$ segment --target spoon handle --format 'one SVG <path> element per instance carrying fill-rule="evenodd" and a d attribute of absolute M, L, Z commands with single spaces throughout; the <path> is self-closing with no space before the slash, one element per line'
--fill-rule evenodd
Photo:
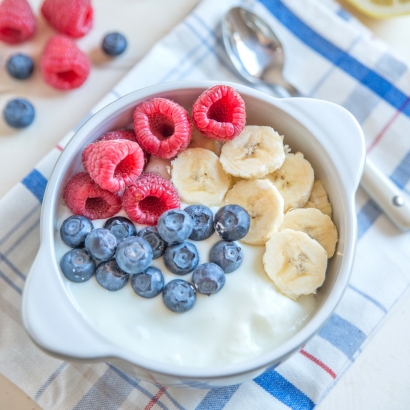
<path fill-rule="evenodd" d="M 388 178 L 368 159 L 366 159 L 364 170 L 360 185 L 377 204 L 386 215 L 394 224 L 398 228 L 404 231 L 410 229 L 410 202 L 406 200 L 401 190 Z"/>
<path fill-rule="evenodd" d="M 374 165 L 372 161 L 366 158 L 363 174 L 360 185 L 397 228 L 401 230 L 405 231 L 410 229 L 410 201 L 406 200 L 401 190 Z M 279 98 L 288 98 L 293 96 L 287 89 L 280 85 L 275 85 L 271 88 Z"/>
<path fill-rule="evenodd" d="M 293 96 L 286 88 L 281 85 L 277 84 L 271 84 L 270 87 L 277 97 L 282 98 L 289 98 Z"/>

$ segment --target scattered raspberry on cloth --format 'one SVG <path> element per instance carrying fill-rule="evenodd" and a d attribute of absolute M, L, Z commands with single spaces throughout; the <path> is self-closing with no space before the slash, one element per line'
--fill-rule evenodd
<path fill-rule="evenodd" d="M 93 11 L 90 0 L 45 0 L 41 8 L 41 11 L 45 18 L 51 26 L 59 32 L 75 38 L 81 37 L 88 33 L 92 27 L 93 23 Z"/>
<path fill-rule="evenodd" d="M 27 40 L 33 36 L 36 30 L 36 24 L 34 15 L 27 0 L 3 0 L 0 5 L 0 40 L 10 44 L 20 43 Z"/>
<path fill-rule="evenodd" d="M 81 86 L 86 80 L 89 74 L 91 66 L 89 59 L 77 46 L 70 38 L 62 35 L 57 35 L 50 39 L 45 48 L 41 57 L 41 69 L 43 78 L 46 83 L 58 89 L 65 90 L 77 88 Z"/>

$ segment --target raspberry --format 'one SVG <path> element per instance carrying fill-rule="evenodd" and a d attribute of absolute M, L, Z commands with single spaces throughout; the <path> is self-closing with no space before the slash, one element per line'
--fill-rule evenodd
<path fill-rule="evenodd" d="M 64 199 L 68 207 L 74 214 L 84 216 L 92 220 L 97 219 L 105 219 L 113 216 L 119 212 L 121 208 L 121 200 L 119 196 L 103 189 L 96 184 L 87 173 L 81 172 L 74 175 L 68 182 L 64 191 Z"/>
<path fill-rule="evenodd" d="M 137 106 L 134 112 L 134 128 L 137 140 L 142 147 L 149 153 L 165 159 L 171 158 L 186 149 L 190 142 L 192 134 L 192 125 L 187 111 L 182 107 L 176 103 L 170 100 L 162 98 L 155 98 L 149 101 L 146 101 Z"/>
<path fill-rule="evenodd" d="M 199 131 L 206 136 L 211 139 L 224 141 L 231 140 L 241 133 L 245 125 L 246 121 L 245 103 L 240 95 L 232 87 L 224 85 L 218 85 L 208 89 L 200 95 L 194 104 L 192 110 L 192 115 L 194 124 Z"/>
<path fill-rule="evenodd" d="M 51 26 L 59 32 L 75 38 L 83 37 L 92 28 L 93 22 L 93 11 L 90 0 L 45 0 L 41 8 L 41 11 L 45 18 Z"/>
<path fill-rule="evenodd" d="M 137 143 L 122 139 L 124 140 L 112 140 L 95 142 L 87 146 L 82 153 L 82 162 L 85 169 L 90 175 L 93 180 L 102 188 L 112 192 L 118 192 L 122 190 L 126 187 L 133 184 L 141 173 L 144 165 L 144 160 L 143 151 Z"/>
<path fill-rule="evenodd" d="M 46 83 L 58 89 L 66 90 L 80 87 L 88 77 L 90 69 L 90 63 L 88 58 L 76 45 L 72 40 L 67 37 L 61 35 L 57 35 L 48 41 L 41 58 L 41 69 L 43 78 Z"/>
<path fill-rule="evenodd" d="M 123 208 L 131 219 L 135 222 L 150 225 L 155 225 L 158 221 L 159 217 L 167 210 L 181 207 L 178 194 L 172 183 L 157 174 L 151 173 L 144 173 L 137 179 L 136 183 L 125 191 L 122 200 Z"/>
<path fill-rule="evenodd" d="M 36 30 L 36 24 L 34 15 L 27 0 L 4 0 L 0 5 L 0 40 L 10 44 L 20 43 L 32 37 Z"/>
<path fill-rule="evenodd" d="M 98 141 L 114 140 L 119 139 L 126 139 L 135 142 L 137 142 L 136 138 L 135 133 L 133 130 L 129 130 L 125 129 L 123 130 L 119 130 L 111 131 L 106 133 L 97 140 Z M 143 149 L 144 157 L 144 170 L 150 159 L 150 154 L 144 150 Z"/>
<path fill-rule="evenodd" d="M 124 130 L 116 130 L 108 132 L 102 135 L 97 141 L 103 141 L 112 140 L 125 139 L 133 142 L 137 142 L 135 134 L 136 133 L 132 130 L 122 129 Z"/>

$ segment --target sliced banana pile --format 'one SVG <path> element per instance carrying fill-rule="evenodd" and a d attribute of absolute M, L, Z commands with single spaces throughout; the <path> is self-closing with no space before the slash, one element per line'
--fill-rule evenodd
<path fill-rule="evenodd" d="M 201 148 L 188 148 L 177 156 L 171 163 L 171 181 L 177 190 L 181 200 L 189 204 L 200 204 L 208 206 L 217 206 L 221 204 L 227 191 L 230 187 L 230 183 L 231 177 L 224 171 L 217 155 L 213 152 L 207 149 Z"/>
<path fill-rule="evenodd" d="M 232 176 L 249 179 L 260 178 L 280 168 L 285 160 L 285 155 L 283 143 L 283 136 L 280 136 L 273 128 L 266 126 L 245 126 L 241 134 L 232 140 L 225 143 L 221 150 L 220 161 L 225 171 Z"/>
<path fill-rule="evenodd" d="M 304 157 L 302 153 L 298 152 L 294 154 L 287 154 L 284 162 L 281 168 L 274 172 L 267 175 L 267 177 L 277 188 L 283 197 L 285 202 L 285 212 L 291 209 L 304 207 L 310 197 L 314 181 L 314 172 L 311 165 Z"/>
<path fill-rule="evenodd" d="M 321 286 L 324 282 L 327 265 L 327 256 L 326 252 L 318 242 L 312 239 L 305 233 L 288 229 L 284 229 L 283 231 L 275 233 L 266 244 L 266 251 L 263 257 L 263 262 L 265 270 L 276 286 L 281 292 L 290 298 L 295 300 L 302 295 L 308 295 L 316 292 L 317 288 Z"/>
<path fill-rule="evenodd" d="M 225 198 L 224 204 L 234 204 L 242 206 L 248 213 L 250 217 L 250 228 L 248 234 L 239 241 L 251 245 L 264 245 L 267 241 L 278 229 L 282 222 L 283 218 L 284 201 L 277 189 L 266 179 L 257 179 L 253 180 L 244 180 L 237 183 L 228 192 Z"/>
<path fill-rule="evenodd" d="M 315 180 L 313 186 L 312 191 L 307 203 L 306 202 L 305 208 L 316 208 L 325 214 L 332 218 L 332 206 L 328 199 L 328 195 L 321 180 Z"/>
<path fill-rule="evenodd" d="M 314 180 L 314 170 L 301 152 L 290 153 L 290 148 L 283 144 L 283 137 L 272 128 L 267 126 L 245 126 L 243 132 L 237 137 L 221 146 L 219 141 L 210 140 L 200 135 L 194 136 L 189 148 L 172 161 L 172 181 L 178 192 L 182 201 L 192 204 L 202 204 L 208 206 L 234 204 L 242 206 L 250 215 L 251 221 L 249 232 L 240 242 L 250 245 L 267 245 L 263 260 L 266 272 L 280 291 L 290 298 L 296 299 L 300 296 L 314 293 L 324 282 L 328 260 L 334 255 L 338 238 L 338 232 L 332 221 L 332 207 L 323 183 L 319 180 Z"/>
<path fill-rule="evenodd" d="M 327 257 L 331 258 L 335 252 L 336 244 L 338 240 L 338 235 L 337 230 L 330 217 L 317 209 L 313 208 L 300 208 L 289 211 L 285 215 L 283 221 L 278 230 L 281 231 L 287 229 L 304 232 L 319 243 L 324 248 L 327 253 Z"/>

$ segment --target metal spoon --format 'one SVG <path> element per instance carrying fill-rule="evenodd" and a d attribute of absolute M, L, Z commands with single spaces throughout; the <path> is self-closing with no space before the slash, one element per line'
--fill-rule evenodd
<path fill-rule="evenodd" d="M 283 77 L 284 53 L 281 43 L 273 31 L 266 23 L 253 13 L 241 7 L 236 7 L 229 10 L 225 17 L 222 26 L 223 39 L 226 50 L 234 66 L 244 79 L 254 84 L 269 84 L 273 86 L 274 90 L 279 96 L 284 98 L 298 94 L 295 88 L 286 81 Z"/>
<path fill-rule="evenodd" d="M 285 80 L 282 73 L 285 59 L 284 51 L 281 42 L 267 23 L 258 16 L 248 10 L 241 7 L 234 7 L 228 11 L 222 22 L 222 34 L 226 51 L 238 73 L 250 83 L 270 85 L 278 97 L 287 98 L 298 95 L 297 90 Z M 361 186 L 383 211 L 399 230 L 410 230 L 410 201 L 403 196 L 402 191 L 373 164 L 370 160 L 366 159 L 364 170 L 361 182 Z"/>

